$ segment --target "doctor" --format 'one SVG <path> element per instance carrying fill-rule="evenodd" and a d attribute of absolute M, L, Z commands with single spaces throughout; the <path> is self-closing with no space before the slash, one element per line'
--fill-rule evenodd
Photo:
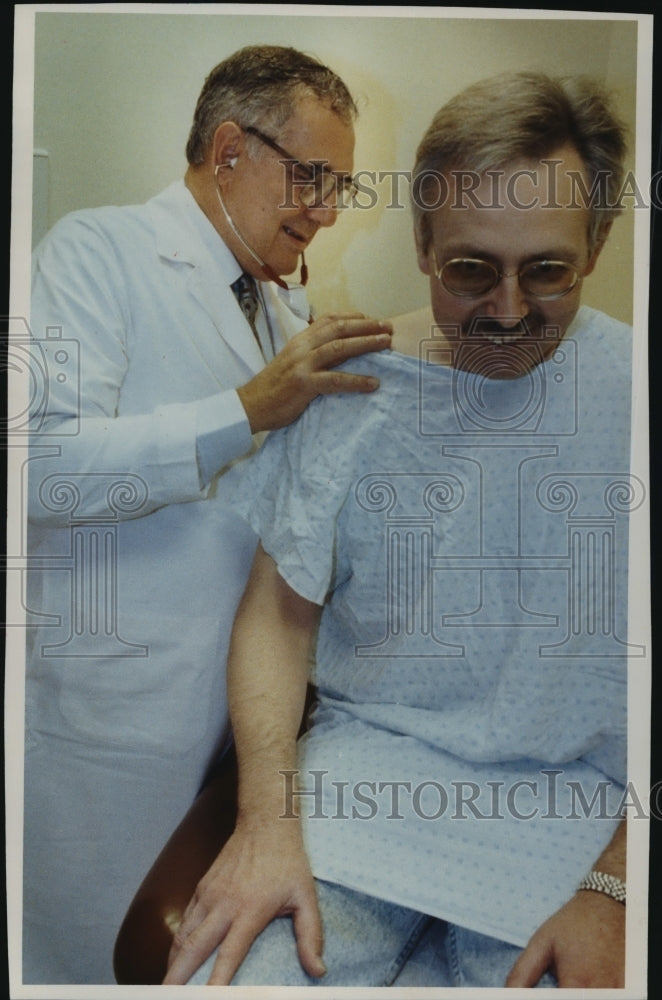
<path fill-rule="evenodd" d="M 251 564 L 255 538 L 224 502 L 225 473 L 257 445 L 256 435 L 293 421 L 318 394 L 373 391 L 375 379 L 334 370 L 342 361 L 390 345 L 390 326 L 359 314 L 328 316 L 311 323 L 305 296 L 305 250 L 320 227 L 333 225 L 341 199 L 351 196 L 355 106 L 342 80 L 318 62 L 291 49 L 260 46 L 240 51 L 212 70 L 200 94 L 187 147 L 187 175 L 144 206 L 85 210 L 59 221 L 35 252 L 31 326 L 47 377 L 35 418 L 29 463 L 29 621 L 26 705 L 23 978 L 24 983 L 113 983 L 112 950 L 119 925 L 135 888 L 198 790 L 213 759 L 228 741 L 224 667 L 231 622 Z M 258 302 L 252 328 L 233 287 L 242 274 Z M 301 266 L 301 284 L 291 287 L 282 279 Z"/>

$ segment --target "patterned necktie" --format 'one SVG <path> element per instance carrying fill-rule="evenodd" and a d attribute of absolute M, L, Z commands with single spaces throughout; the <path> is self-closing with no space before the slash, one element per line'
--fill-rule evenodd
<path fill-rule="evenodd" d="M 239 304 L 255 335 L 259 339 L 257 332 L 255 321 L 258 308 L 258 301 L 254 278 L 247 273 L 243 273 L 231 286 Z"/>
<path fill-rule="evenodd" d="M 255 280 L 251 275 L 244 272 L 231 286 L 241 308 L 252 329 L 264 360 L 267 362 L 273 359 L 275 352 L 271 330 L 267 320 L 268 330 L 262 332 L 258 329 L 256 318 L 259 306 L 259 302 Z"/>

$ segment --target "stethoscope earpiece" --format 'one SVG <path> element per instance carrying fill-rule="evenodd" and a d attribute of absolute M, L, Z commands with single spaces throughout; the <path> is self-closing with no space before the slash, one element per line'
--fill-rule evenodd
<path fill-rule="evenodd" d="M 234 157 L 224 163 L 215 165 L 214 175 L 218 177 L 218 173 L 221 167 L 227 167 L 233 170 L 239 157 Z"/>

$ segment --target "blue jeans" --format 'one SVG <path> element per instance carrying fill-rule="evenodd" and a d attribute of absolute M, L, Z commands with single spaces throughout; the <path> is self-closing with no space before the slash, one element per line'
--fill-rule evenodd
<path fill-rule="evenodd" d="M 259 935 L 231 985 L 399 987 L 404 986 L 437 987 L 503 987 L 507 976 L 522 949 L 517 947 L 396 905 L 333 884 L 317 881 L 317 888 L 324 929 L 324 959 L 328 972 L 321 980 L 312 979 L 301 968 L 296 951 L 292 922 L 289 917 L 277 918 Z M 211 975 L 215 952 L 190 980 L 189 984 L 205 984 Z M 554 978 L 546 974 L 538 986 L 556 987 Z"/>

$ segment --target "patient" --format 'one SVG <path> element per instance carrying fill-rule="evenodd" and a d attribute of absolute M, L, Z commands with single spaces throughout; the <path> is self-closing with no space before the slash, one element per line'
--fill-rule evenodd
<path fill-rule="evenodd" d="M 430 284 L 430 306 L 395 323 L 394 350 L 361 359 L 359 368 L 378 374 L 382 388 L 372 397 L 319 398 L 295 425 L 272 434 L 244 473 L 235 498 L 262 541 L 233 632 L 228 684 L 239 773 L 238 816 L 234 833 L 198 886 L 175 938 L 165 983 L 328 986 L 621 987 L 624 983 L 627 508 L 628 504 L 631 329 L 581 303 L 583 279 L 593 271 L 613 221 L 622 177 L 624 133 L 601 90 L 589 82 L 522 73 L 478 83 L 450 101 L 434 118 L 417 151 L 412 189 L 417 259 Z M 319 698 L 309 732 L 296 742 L 307 687 L 312 678 Z M 598 177 L 609 178 L 598 200 Z"/>

